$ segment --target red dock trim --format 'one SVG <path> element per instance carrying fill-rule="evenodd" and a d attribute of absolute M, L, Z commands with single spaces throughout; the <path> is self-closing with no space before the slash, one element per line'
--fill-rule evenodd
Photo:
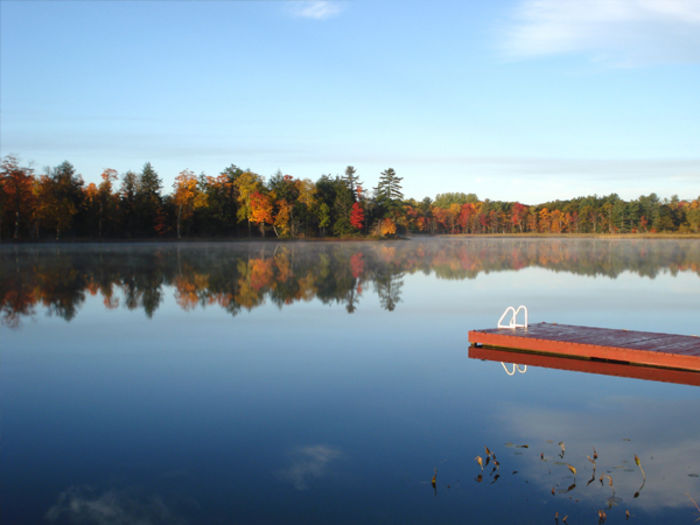
<path fill-rule="evenodd" d="M 556 356 L 521 352 L 516 351 L 471 346 L 467 354 L 470 358 L 532 366 L 614 376 L 657 381 L 696 386 L 700 386 L 700 372 L 643 366 Z"/>
<path fill-rule="evenodd" d="M 475 330 L 469 332 L 469 343 L 517 350 L 521 350 L 585 358 L 593 358 L 645 365 L 696 371 L 700 371 L 700 337 L 577 326 L 545 323 L 540 323 L 523 328 L 510 328 Z"/>

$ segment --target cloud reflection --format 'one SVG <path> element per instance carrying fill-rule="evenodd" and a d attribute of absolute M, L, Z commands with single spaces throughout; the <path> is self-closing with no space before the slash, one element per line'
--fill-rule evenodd
<path fill-rule="evenodd" d="M 330 463 L 337 459 L 342 455 L 339 449 L 323 445 L 305 446 L 291 453 L 290 463 L 288 467 L 276 473 L 281 480 L 291 483 L 294 488 L 300 491 L 307 490 L 311 481 L 322 477 L 326 475 Z"/>
<path fill-rule="evenodd" d="M 155 496 L 144 501 L 131 496 L 122 491 L 108 490 L 99 494 L 89 487 L 70 487 L 60 494 L 56 502 L 45 514 L 45 519 L 50 522 L 79 524 L 114 525 L 130 525 L 181 524 L 186 522 L 174 514 L 159 497 Z"/>
<path fill-rule="evenodd" d="M 563 489 L 572 479 L 565 462 L 577 467 L 579 486 L 574 497 L 596 505 L 605 505 L 612 492 L 606 480 L 602 485 L 597 478 L 605 474 L 612 476 L 616 495 L 621 505 L 631 505 L 649 511 L 687 507 L 689 503 L 686 493 L 695 494 L 700 493 L 700 480 L 696 477 L 700 471 L 700 420 L 697 416 L 697 401 L 659 400 L 607 397 L 576 410 L 518 405 L 508 407 L 498 415 L 507 431 L 528 441 L 530 447 L 518 458 L 525 463 L 520 471 L 547 493 L 555 486 Z M 592 455 L 594 446 L 598 453 L 596 480 L 588 486 L 583 481 L 591 478 L 592 466 L 586 456 Z M 647 480 L 641 492 L 642 474 L 634 460 L 635 453 L 640 458 Z M 558 457 L 560 440 L 566 442 L 565 458 Z M 544 453 L 544 462 L 539 456 Z"/>

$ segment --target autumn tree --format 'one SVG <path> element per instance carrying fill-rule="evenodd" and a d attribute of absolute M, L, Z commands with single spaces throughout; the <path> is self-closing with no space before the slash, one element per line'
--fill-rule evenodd
<path fill-rule="evenodd" d="M 40 197 L 43 208 L 43 219 L 49 226 L 55 229 L 56 240 L 60 239 L 61 235 L 71 227 L 74 217 L 80 209 L 83 195 L 82 191 L 83 181 L 81 177 L 75 173 L 75 169 L 70 162 L 66 161 L 49 171 L 47 177 L 42 177 L 42 189 Z"/>
<path fill-rule="evenodd" d="M 277 237 L 287 237 L 295 235 L 298 225 L 295 215 L 294 204 L 299 198 L 299 186 L 291 175 L 284 175 L 279 171 L 269 180 L 269 185 L 274 203 L 274 214 L 273 229 Z"/>
<path fill-rule="evenodd" d="M 250 216 L 249 221 L 259 225 L 261 234 L 264 238 L 265 234 L 265 224 L 273 224 L 273 203 L 269 194 L 262 193 L 258 191 L 254 191 L 250 196 Z"/>
<path fill-rule="evenodd" d="M 387 217 L 381 220 L 379 224 L 379 228 L 378 232 L 380 236 L 384 237 L 388 237 L 396 235 L 396 225 L 392 219 Z"/>
<path fill-rule="evenodd" d="M 351 226 L 360 232 L 363 228 L 364 218 L 364 212 L 362 207 L 359 202 L 355 202 L 352 207 L 350 219 Z"/>
<path fill-rule="evenodd" d="M 255 193 L 259 193 L 263 188 L 263 183 L 260 175 L 247 171 L 242 173 L 235 179 L 234 184 L 238 206 L 237 213 L 238 222 L 247 221 L 249 236 L 251 231 L 251 222 L 256 222 L 251 220 L 253 211 L 252 209 L 251 196 Z"/>
<path fill-rule="evenodd" d="M 278 238 L 286 238 L 292 236 L 292 212 L 293 208 L 291 204 L 286 201 L 286 199 L 281 199 L 276 201 L 276 211 L 273 223 L 273 230 Z"/>
<path fill-rule="evenodd" d="M 173 186 L 174 188 L 173 201 L 176 207 L 176 228 L 177 238 L 181 239 L 181 224 L 183 220 L 188 220 L 193 214 L 196 209 L 204 207 L 207 203 L 207 194 L 201 190 L 199 181 L 194 173 L 189 170 L 183 170 L 176 178 Z"/>
<path fill-rule="evenodd" d="M 2 202 L 0 206 L 0 238 L 2 234 L 2 223 L 12 224 L 12 238 L 16 240 L 21 237 L 21 231 L 29 227 L 34 202 L 33 185 L 34 181 L 31 169 L 19 166 L 17 159 L 9 155 L 4 158 L 0 167 L 0 198 Z"/>
<path fill-rule="evenodd" d="M 523 233 L 526 223 L 528 208 L 519 202 L 514 202 L 511 207 L 511 212 L 510 221 L 513 227 L 514 228 L 518 228 L 519 232 Z"/>

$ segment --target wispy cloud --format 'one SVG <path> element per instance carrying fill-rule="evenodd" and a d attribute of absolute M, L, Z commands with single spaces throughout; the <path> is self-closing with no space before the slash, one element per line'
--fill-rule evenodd
<path fill-rule="evenodd" d="M 618 66 L 636 66 L 654 63 L 700 63 L 700 3 L 696 0 L 591 0 L 583 2 L 579 0 L 522 0 L 513 14 L 513 20 L 506 30 L 504 50 L 507 55 L 514 58 L 522 58 L 571 53 L 582 53 L 594 60 Z"/>
<path fill-rule="evenodd" d="M 294 1 L 290 7 L 291 12 L 295 17 L 308 18 L 318 20 L 328 19 L 339 15 L 343 10 L 343 5 L 338 2 L 325 0 L 306 0 L 304 1 Z"/>

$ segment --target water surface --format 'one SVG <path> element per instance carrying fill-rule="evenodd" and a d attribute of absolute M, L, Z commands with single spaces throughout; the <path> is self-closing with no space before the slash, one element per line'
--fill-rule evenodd
<path fill-rule="evenodd" d="M 531 322 L 543 321 L 700 335 L 700 243 L 695 240 L 613 240 L 471 239 L 459 238 L 376 243 L 271 243 L 50 245 L 0 247 L 0 507 L 3 522 L 90 523 L 453 523 L 542 523 L 567 514 L 569 523 L 598 523 L 598 509 L 607 513 L 608 523 L 624 521 L 627 509 L 635 523 L 692 523 L 698 515 L 688 496 L 700 501 L 700 390 L 694 386 L 536 367 L 509 377 L 500 363 L 467 358 L 467 330 L 494 326 L 505 306 L 527 304 Z M 497 455 L 498 470 L 491 459 L 482 473 L 475 456 L 486 457 L 484 445 Z"/>

